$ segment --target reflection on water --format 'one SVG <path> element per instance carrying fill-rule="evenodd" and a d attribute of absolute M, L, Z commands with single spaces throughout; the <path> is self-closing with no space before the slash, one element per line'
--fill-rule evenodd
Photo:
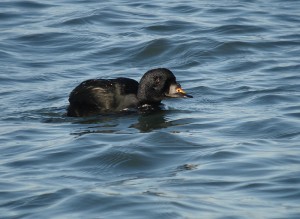
<path fill-rule="evenodd" d="M 168 127 L 172 125 L 165 117 L 166 116 L 166 112 L 162 110 L 154 112 L 151 113 L 143 114 L 138 117 L 138 122 L 129 126 L 137 129 L 141 132 L 150 132 L 157 129 L 160 129 Z"/>
<path fill-rule="evenodd" d="M 80 126 L 78 131 L 71 133 L 77 135 L 82 135 L 92 133 L 117 133 L 121 134 L 128 133 L 136 133 L 136 129 L 140 132 L 149 132 L 174 126 L 176 124 L 166 118 L 169 112 L 165 110 L 154 110 L 156 111 L 138 113 L 136 112 L 113 114 L 100 115 L 91 117 L 83 118 L 69 118 L 66 120 L 71 121 L 75 124 L 82 124 L 85 126 Z"/>

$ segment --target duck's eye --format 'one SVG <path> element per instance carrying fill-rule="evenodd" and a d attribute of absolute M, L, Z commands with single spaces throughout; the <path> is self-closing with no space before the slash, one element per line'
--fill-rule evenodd
<path fill-rule="evenodd" d="M 161 80 L 161 78 L 159 77 L 155 77 L 154 80 L 155 85 L 159 85 Z"/>

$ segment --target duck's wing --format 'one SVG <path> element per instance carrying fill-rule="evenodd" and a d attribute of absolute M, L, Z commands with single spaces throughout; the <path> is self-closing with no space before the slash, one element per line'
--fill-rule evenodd
<path fill-rule="evenodd" d="M 125 106 L 122 97 L 129 94 L 136 95 L 138 87 L 138 83 L 134 80 L 125 78 L 120 78 L 116 79 L 93 79 L 85 81 L 78 85 L 70 94 L 69 99 L 70 104 L 68 108 L 67 116 L 87 116 L 97 114 L 103 112 L 107 112 L 120 110 L 119 107 L 120 103 Z"/>

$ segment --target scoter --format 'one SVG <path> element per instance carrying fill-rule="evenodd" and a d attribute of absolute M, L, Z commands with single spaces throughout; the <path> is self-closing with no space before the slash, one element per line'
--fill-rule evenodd
<path fill-rule="evenodd" d="M 118 112 L 130 109 L 134 109 L 141 110 L 145 108 L 152 108 L 158 107 L 163 99 L 170 98 L 183 98 L 185 97 L 192 98 L 192 96 L 186 93 L 181 87 L 179 83 L 177 83 L 176 78 L 170 70 L 165 68 L 156 68 L 148 71 L 144 74 L 139 83 L 135 80 L 128 78 L 104 79 L 93 79 L 87 80 L 78 85 L 70 94 L 69 99 L 69 105 L 67 109 L 67 116 L 74 117 L 83 117 L 106 113 Z"/>

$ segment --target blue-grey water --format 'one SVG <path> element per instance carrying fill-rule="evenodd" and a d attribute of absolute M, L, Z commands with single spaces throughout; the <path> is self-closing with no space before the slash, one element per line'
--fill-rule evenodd
<path fill-rule="evenodd" d="M 107 1 L 75 1 L 1 0 L 0 6 L 0 217 L 5 219 L 32 218 L 189 218 L 300 218 L 300 0 L 236 0 L 132 1 L 127 0 Z M 129 77 L 139 80 L 145 71 L 157 67 L 166 67 L 172 70 L 181 84 L 195 98 L 164 101 L 165 106 L 161 111 L 145 114 L 136 113 L 103 115 L 87 118 L 69 118 L 65 116 L 69 92 L 82 81 L 91 78 Z"/>

